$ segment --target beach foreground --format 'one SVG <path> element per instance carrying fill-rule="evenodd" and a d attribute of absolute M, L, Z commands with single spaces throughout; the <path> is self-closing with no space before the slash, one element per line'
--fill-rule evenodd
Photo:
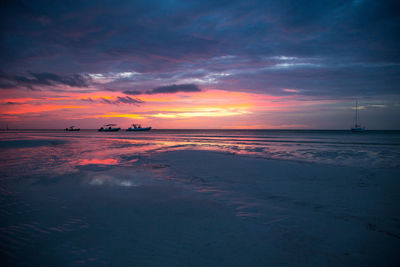
<path fill-rule="evenodd" d="M 79 265 L 140 266 L 242 266 L 378 266 L 395 266 L 399 264 L 400 233 L 399 192 L 399 168 L 384 168 L 328 165 L 328 164 L 269 159 L 214 151 L 178 150 L 120 157 L 118 162 L 92 160 L 82 164 L 75 163 L 72 168 L 51 168 L 46 172 L 38 171 L 26 161 L 23 169 L 14 161 L 2 170 L 1 199 L 1 255 L 8 265 L 72 266 Z M 54 149 L 63 145 L 53 140 L 51 144 L 45 143 L 39 146 Z M 14 141 L 3 148 L 7 150 L 16 145 Z"/>

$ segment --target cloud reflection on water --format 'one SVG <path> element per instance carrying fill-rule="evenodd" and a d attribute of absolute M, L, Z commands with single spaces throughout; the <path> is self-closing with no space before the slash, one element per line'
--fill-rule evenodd
<path fill-rule="evenodd" d="M 109 175 L 103 174 L 99 174 L 101 175 L 96 175 L 91 178 L 89 184 L 92 185 L 96 186 L 105 185 L 114 185 L 118 186 L 129 187 L 134 186 L 134 187 L 142 185 L 136 181 L 134 181 L 126 179 L 122 179 Z"/>
<path fill-rule="evenodd" d="M 38 131 L 10 133 L 2 133 L 2 141 L 4 152 L 1 156 L 2 160 L 1 166 L 9 172 L 26 173 L 44 173 L 48 175 L 50 169 L 56 175 L 73 172 L 97 166 L 101 169 L 117 166 L 143 166 L 151 158 L 152 154 L 169 151 L 192 149 L 197 150 L 210 150 L 237 154 L 276 159 L 285 159 L 343 165 L 362 164 L 381 166 L 392 166 L 398 164 L 400 156 L 397 148 L 400 143 L 398 134 L 372 133 L 355 136 L 345 131 L 250 131 L 210 131 L 194 130 L 182 131 L 176 130 L 166 131 L 156 130 L 145 134 L 121 132 L 108 134 L 104 134 L 93 131 L 82 131 L 72 135 L 57 131 L 42 132 Z M 37 142 L 41 144 L 40 148 L 31 145 Z M 18 146 L 12 146 L 7 143 L 14 144 L 18 140 Z M 26 139 L 27 147 L 23 146 Z M 19 168 L 22 164 L 26 168 Z"/>
<path fill-rule="evenodd" d="M 106 158 L 108 159 L 82 159 L 76 164 L 79 165 L 88 165 L 92 164 L 109 165 L 117 165 L 119 160 L 111 158 Z"/>

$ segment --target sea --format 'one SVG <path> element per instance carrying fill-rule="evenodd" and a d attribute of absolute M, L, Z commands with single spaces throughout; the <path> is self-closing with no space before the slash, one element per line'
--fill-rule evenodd
<path fill-rule="evenodd" d="M 250 225 L 239 225 L 231 231 L 225 228 L 225 221 L 221 218 L 221 228 L 215 228 L 214 220 L 219 214 L 208 214 L 213 210 L 219 210 L 214 201 L 224 202 L 224 199 L 207 201 L 209 209 L 201 211 L 206 215 L 198 217 L 192 211 L 205 209 L 197 199 L 178 186 L 179 181 L 162 181 L 163 172 L 169 166 L 152 162 L 152 156 L 165 152 L 188 150 L 211 151 L 248 158 L 258 158 L 309 164 L 318 164 L 322 166 L 353 167 L 364 169 L 369 173 L 380 175 L 381 170 L 398 170 L 400 166 L 400 131 L 366 131 L 362 133 L 353 133 L 347 130 L 153 130 L 146 132 L 99 132 L 95 130 L 83 130 L 76 132 L 68 132 L 60 130 L 18 130 L 0 131 L 0 255 L 7 266 L 151 266 L 156 258 L 158 265 L 193 264 L 199 252 L 197 265 L 230 265 L 236 262 L 224 262 L 224 256 L 212 255 L 213 251 L 228 251 L 223 242 L 229 243 L 231 238 Z M 190 248 L 202 234 L 195 235 L 184 231 L 204 228 L 204 233 L 214 226 L 216 235 L 227 232 L 222 241 L 209 242 L 205 240 L 198 249 Z M 146 186 L 138 187 L 131 180 L 115 178 L 112 185 L 109 177 L 129 177 L 134 174 L 144 181 L 153 179 L 145 173 L 149 166 L 158 175 L 158 182 L 147 182 Z M 288 228 L 275 238 L 290 237 L 285 245 L 302 243 L 301 232 L 297 233 L 297 220 L 293 219 L 294 228 Z M 257 265 L 257 262 L 246 262 L 247 253 L 251 253 L 253 244 L 248 244 L 242 258 L 244 264 Z M 169 237 L 165 245 L 156 247 L 164 241 L 153 232 Z M 385 232 L 372 224 L 368 230 Z M 258 242 L 265 242 L 256 232 L 253 237 Z M 274 196 L 278 204 L 288 200 Z M 269 209 L 269 202 L 263 200 L 265 210 Z M 167 255 L 174 255 L 181 261 L 174 261 Z M 361 262 L 356 254 L 353 263 Z M 311 212 L 320 211 L 317 204 Z M 304 261 L 306 265 L 320 262 Z M 281 212 L 282 206 L 273 210 Z M 209 256 L 211 261 L 201 261 Z M 360 186 L 368 186 L 362 180 Z M 222 186 L 232 187 L 228 182 Z M 333 263 L 342 263 L 334 258 Z M 176 246 L 177 242 L 184 247 Z"/>
<path fill-rule="evenodd" d="M 400 167 L 400 131 L 366 131 L 362 133 L 353 133 L 347 130 L 152 130 L 148 132 L 99 132 L 95 130 L 82 130 L 78 132 L 67 132 L 60 130 L 24 130 L 20 131 L 0 131 L 1 166 L 4 170 L 27 164 L 35 164 L 35 169 L 46 168 L 62 169 L 72 165 L 103 161 L 104 164 L 111 163 L 122 163 L 125 156 L 143 156 L 155 153 L 177 150 L 209 150 L 258 157 L 342 165 L 373 167 Z"/>

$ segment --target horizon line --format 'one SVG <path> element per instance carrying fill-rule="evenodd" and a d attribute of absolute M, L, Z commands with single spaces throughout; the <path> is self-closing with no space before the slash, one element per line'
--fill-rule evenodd
<path fill-rule="evenodd" d="M 220 128 L 206 128 L 208 129 L 200 128 L 153 128 L 150 130 L 215 130 L 213 131 L 219 130 L 223 130 L 238 131 L 243 130 L 247 131 L 256 130 L 262 131 L 260 130 L 276 130 L 276 131 L 280 130 L 291 131 L 289 130 L 302 131 L 350 131 L 350 128 L 340 129 L 332 129 L 310 128 L 258 128 L 254 129 L 246 128 L 242 129 L 228 128 L 218 129 Z M 0 131 L 5 131 L 3 132 L 12 131 L 19 131 L 40 130 L 54 130 L 65 131 L 66 128 L 34 128 L 28 129 L 30 128 L 22 129 L 14 128 L 12 129 L 0 129 Z M 367 129 L 364 131 L 400 131 L 400 129 Z M 78 128 L 81 130 L 99 130 L 96 128 Z M 122 131 L 126 129 L 121 129 Z"/>

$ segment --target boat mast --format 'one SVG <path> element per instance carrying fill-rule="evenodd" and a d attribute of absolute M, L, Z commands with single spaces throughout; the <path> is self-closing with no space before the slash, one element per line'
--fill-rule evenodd
<path fill-rule="evenodd" d="M 355 127 L 358 127 L 358 101 L 356 98 L 356 103 L 355 118 Z"/>

